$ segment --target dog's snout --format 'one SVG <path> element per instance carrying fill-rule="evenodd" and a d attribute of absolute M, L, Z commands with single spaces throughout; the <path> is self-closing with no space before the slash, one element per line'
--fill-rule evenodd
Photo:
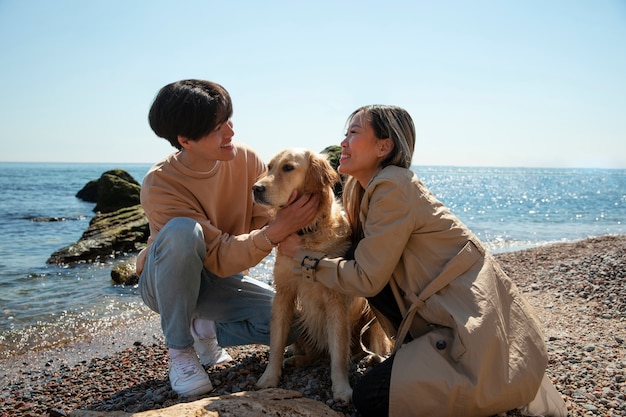
<path fill-rule="evenodd" d="M 265 195 L 266 187 L 263 185 L 258 183 L 253 185 L 252 189 L 255 202 L 262 204 L 266 203 L 265 199 Z"/>

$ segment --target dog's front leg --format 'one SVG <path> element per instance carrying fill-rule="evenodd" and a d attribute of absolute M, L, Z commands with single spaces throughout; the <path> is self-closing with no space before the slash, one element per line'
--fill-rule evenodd
<path fill-rule="evenodd" d="M 337 308 L 328 316 L 334 318 L 328 322 L 327 331 L 331 364 L 331 375 L 333 398 L 347 403 L 351 402 L 352 396 L 352 389 L 350 385 L 348 376 L 350 363 L 350 328 L 347 310 L 347 306 L 338 301 Z"/>
<path fill-rule="evenodd" d="M 292 325 L 294 313 L 296 296 L 295 292 L 277 289 L 277 292 L 274 298 L 272 309 L 270 329 L 270 343 L 269 362 L 263 374 L 256 384 L 257 388 L 268 388 L 277 386 L 281 378 L 283 357 L 287 338 Z"/>

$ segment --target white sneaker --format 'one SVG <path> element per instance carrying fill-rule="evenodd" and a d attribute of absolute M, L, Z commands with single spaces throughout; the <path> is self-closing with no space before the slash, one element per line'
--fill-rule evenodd
<path fill-rule="evenodd" d="M 216 337 L 200 338 L 196 333 L 192 323 L 191 332 L 194 339 L 194 348 L 199 358 L 201 364 L 205 366 L 213 366 L 220 363 L 229 362 L 233 360 L 231 356 L 220 346 L 218 344 Z"/>
<path fill-rule="evenodd" d="M 170 362 L 169 377 L 172 389 L 181 396 L 194 396 L 204 394 L 212 390 L 213 387 L 207 373 L 201 365 L 198 357 L 193 349 L 190 348 L 179 352 L 173 357 L 170 354 Z"/>

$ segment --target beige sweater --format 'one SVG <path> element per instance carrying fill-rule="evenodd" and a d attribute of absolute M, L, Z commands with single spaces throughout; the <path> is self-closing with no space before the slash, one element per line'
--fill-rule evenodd
<path fill-rule="evenodd" d="M 149 220 L 150 232 L 148 247 L 141 251 L 137 259 L 137 273 L 141 274 L 148 249 L 163 226 L 171 219 L 177 217 L 185 217 L 195 219 L 203 229 L 207 252 L 203 265 L 212 272 L 220 276 L 227 276 L 244 271 L 256 265 L 271 252 L 272 247 L 261 234 L 259 229 L 268 223 L 269 218 L 268 209 L 253 202 L 252 186 L 266 170 L 265 164 L 252 149 L 240 143 L 236 143 L 236 157 L 230 161 L 218 161 L 218 165 L 212 171 L 204 173 L 190 170 L 179 161 L 180 152 L 175 152 L 153 166 L 144 178 L 141 190 L 141 203 Z"/>

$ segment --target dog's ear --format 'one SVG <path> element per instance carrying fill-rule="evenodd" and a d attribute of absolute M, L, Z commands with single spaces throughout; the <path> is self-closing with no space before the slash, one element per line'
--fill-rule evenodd
<path fill-rule="evenodd" d="M 309 167 L 305 179 L 305 185 L 304 187 L 305 193 L 320 191 L 326 187 L 334 185 L 340 179 L 338 174 L 332 167 L 328 161 L 324 156 L 315 153 L 309 150 Z"/>

